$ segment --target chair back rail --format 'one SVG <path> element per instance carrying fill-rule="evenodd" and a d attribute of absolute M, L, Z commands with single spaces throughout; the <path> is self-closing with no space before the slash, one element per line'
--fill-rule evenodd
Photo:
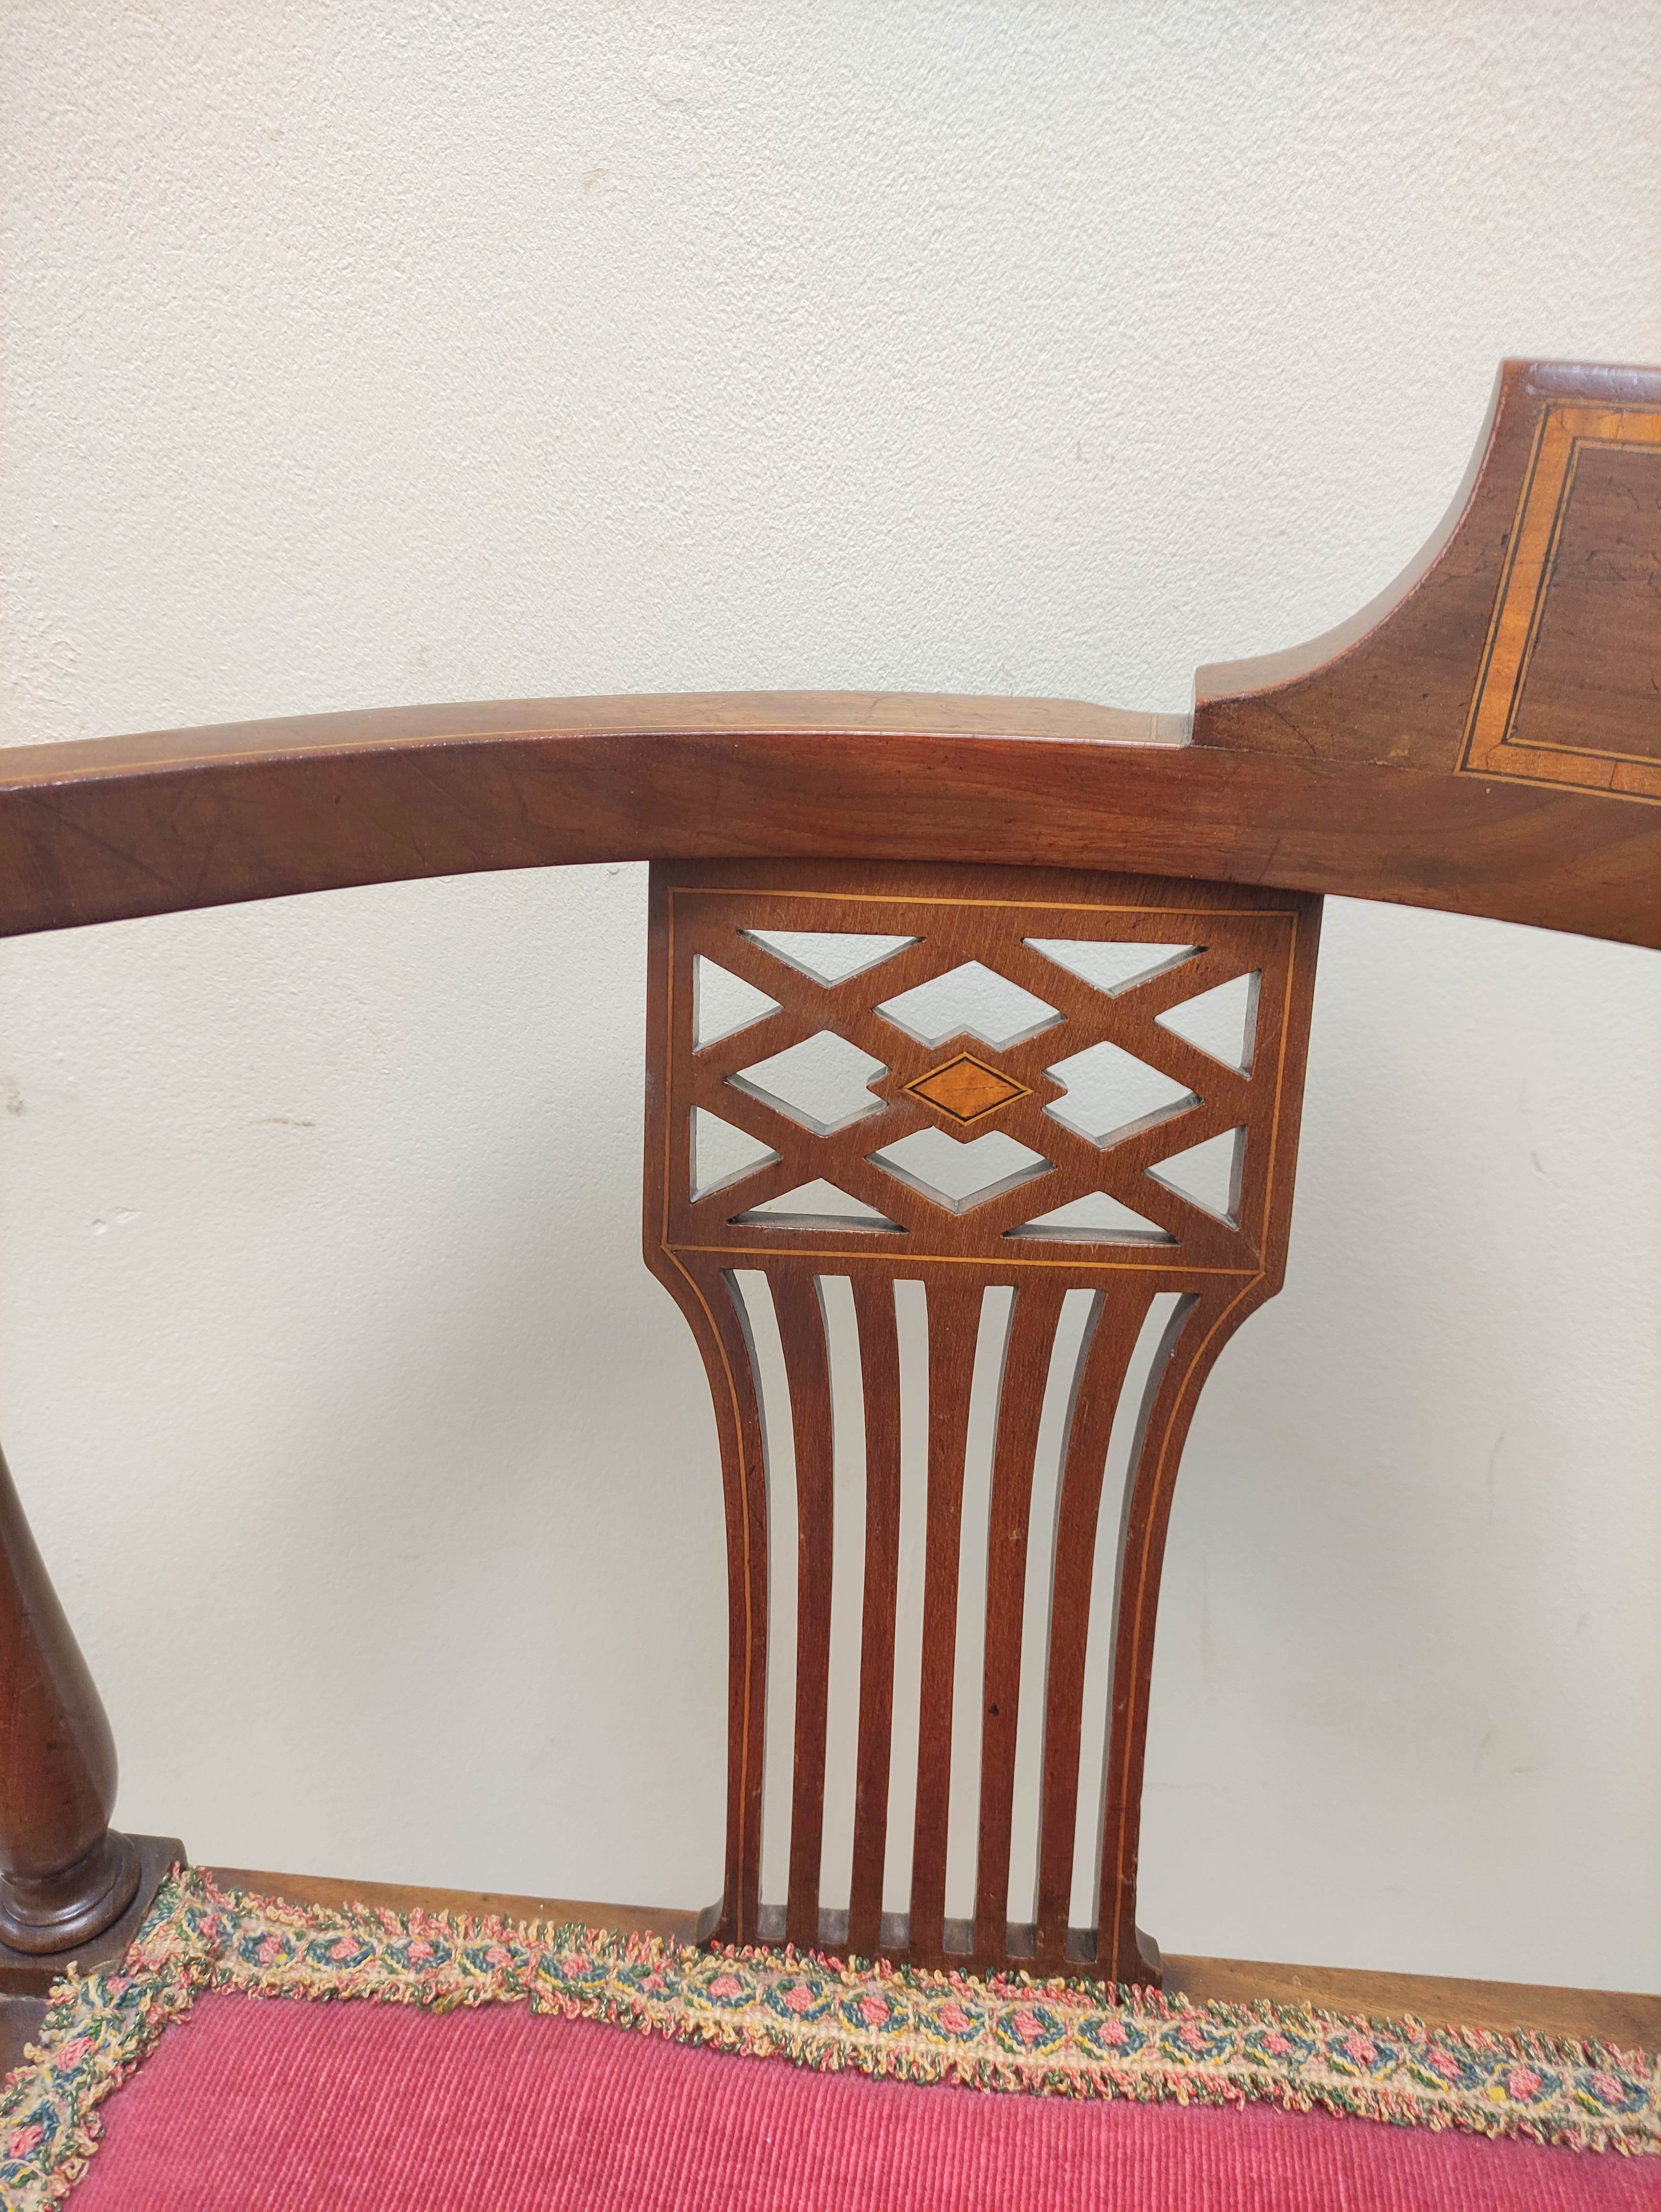
<path fill-rule="evenodd" d="M 892 695 L 722 694 L 402 708 L 14 748 L 0 755 L 0 936 L 393 879 L 609 859 L 654 861 L 646 1255 L 691 1322 L 709 1375 L 724 1476 L 729 1570 L 730 1776 L 721 1930 L 995 1966 L 1015 1956 L 1124 1977 L 1158 1971 L 1134 1929 L 1137 1825 L 1158 1575 L 1177 1456 L 1204 1374 L 1244 1315 L 1277 1288 L 1284 1258 L 1319 894 L 1338 892 L 1661 945 L 1661 370 L 1512 361 L 1448 519 L 1397 582 L 1341 629 L 1287 654 L 1200 671 L 1192 717 L 1131 714 L 1079 702 Z M 92 1937 L 131 1908 L 133 1856 L 108 1826 L 115 1766 L 101 1706 L 7 1485 L 0 1515 L 0 1972 Z M 855 1319 L 865 1448 L 852 1880 L 846 1911 L 821 1898 L 836 1527 L 836 1383 L 825 1303 L 845 1285 Z M 917 1284 L 926 1305 L 928 1414 L 919 1753 L 910 1806 L 891 1805 L 904 1462 L 899 1306 Z M 798 1549 L 787 1895 L 760 1890 L 768 1665 L 769 1462 L 790 1434 Z M 1117 1527 L 1110 1739 L 1100 1795 L 1094 1925 L 1073 1923 L 1088 1627 L 1103 1516 Z M 1064 1059 L 1110 1045 L 1171 1076 L 1190 1097 L 1176 1115 L 1102 1130 L 1069 1113 Z M 956 968 L 977 965 L 1043 1004 L 1043 1021 L 992 1042 L 972 1025 L 940 1037 L 883 1008 Z M 964 1461 L 989 1291 L 1011 1293 L 992 1443 L 982 1588 L 964 1589 Z M 751 1070 L 828 1032 L 881 1070 L 845 1118 L 792 1113 Z M 1209 1059 L 1160 1018 L 1223 977 L 1259 976 L 1249 1065 Z M 1041 1680 L 1037 1876 L 1030 1905 L 1009 1897 L 1021 1700 Z M 1120 991 L 1081 975 L 1035 943 L 1152 944 L 1154 914 L 1188 959 Z M 994 1186 L 955 1194 L 890 1152 L 926 1136 L 960 1150 L 1001 1137 L 1025 1157 Z M 972 1915 L 946 1919 L 949 1811 L 959 1733 L 979 1759 Z M 733 1036 L 697 1040 L 690 997 L 699 957 L 773 1003 Z M 897 937 L 880 964 L 827 979 L 779 957 L 766 938 L 767 934 Z M 1208 1212 L 1160 1179 L 1177 1152 L 1236 1133 L 1237 1182 Z M 1037 1440 L 1073 1292 L 1083 1294 L 1053 1498 L 1039 1481 Z M 958 1620 L 966 1596 L 984 1613 L 978 1729 L 953 1728 Z M 731 1180 L 693 1180 L 697 1113 L 770 1155 Z M 789 1382 L 770 1439 L 750 1304 L 765 1294 Z M 1145 1224 L 1100 1241 L 1040 1220 L 1095 1193 Z M 885 1911 L 884 1874 L 896 1818 L 911 1822 L 910 1899 Z M 1134 1398 L 1123 1497 L 1104 1478 L 1122 1398 Z M 790 1196 L 817 1182 L 877 1220 L 855 1228 Z M 1176 1300 L 1144 1377 L 1139 1365 L 1151 1309 Z"/>

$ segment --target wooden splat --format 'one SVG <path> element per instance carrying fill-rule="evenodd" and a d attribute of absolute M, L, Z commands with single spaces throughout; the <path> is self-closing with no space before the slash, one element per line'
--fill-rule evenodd
<path fill-rule="evenodd" d="M 1147 1979 L 1159 1968 L 1135 1929 L 1136 1857 L 1148 1683 L 1165 1531 L 1181 1446 L 1205 1373 L 1238 1324 L 1278 1286 L 1284 1259 L 1319 908 L 1312 898 L 1189 882 L 1052 872 L 802 862 L 655 867 L 651 906 L 646 1256 L 694 1327 L 721 1416 L 732 1617 L 727 1881 L 719 1930 L 739 1942 L 771 1932 L 937 1965 L 955 1959 Z M 832 1404 L 823 1285 L 838 1275 L 852 1283 L 864 1412 L 866 1502 L 852 1887 L 845 1916 L 822 1901 L 833 1556 Z M 928 1420 L 918 1750 L 911 1791 L 910 1907 L 884 1914 L 895 1678 L 902 1370 L 895 1329 L 895 1285 L 924 1287 Z M 797 1542 L 788 1895 L 763 1894 L 761 1816 L 772 1466 L 751 1302 L 765 1279 L 787 1372 Z M 990 1291 L 1013 1291 L 991 1398 L 994 1435 L 984 1571 L 968 1581 L 966 1452 Z M 856 1052 L 863 1107 L 818 1118 L 769 1091 L 751 1071 L 833 1046 Z M 1036 1887 L 1025 1901 L 1010 1897 L 1023 1684 L 1037 1664 L 1043 1753 Z M 1254 1042 L 1248 1069 L 1232 1066 L 1180 1036 L 1162 1017 L 1238 978 L 1252 978 Z M 700 959 L 740 976 L 777 1008 L 739 1033 L 695 1047 L 691 987 Z M 966 1756 L 979 1770 L 973 1915 L 959 1925 L 947 1911 L 953 1776 Z M 757 1164 L 700 1195 L 691 1181 L 691 1126 L 699 1112 L 723 1116 L 757 1140 Z M 1114 1613 L 1110 1742 L 1099 1760 L 1083 1740 L 1086 1644 L 1104 1597 Z M 896 948 L 832 981 L 767 950 L 768 933 L 881 939 Z M 1202 1145 L 1234 1140 L 1234 1200 L 1224 1212 L 1183 1196 L 1159 1170 Z M 929 1043 L 910 1021 L 919 996 L 942 981 L 982 994 L 965 1016 L 1005 1042 Z M 1070 1091 L 1105 1049 L 1111 1075 L 1140 1070 L 1176 1097 L 1151 1112 Z M 1151 1326 L 1122 1490 L 1104 1489 L 1105 1462 L 1133 1357 Z M 1146 972 L 1104 988 L 1079 972 L 1093 945 L 1150 949 Z M 961 1709 L 958 1623 L 984 1620 L 979 1709 Z M 1043 1523 L 1037 1456 L 1046 1398 L 1066 1408 Z M 1081 1772 L 1098 1798 L 1086 1822 L 1092 1913 L 1075 1925 Z M 1120 1527 L 1117 1589 L 1092 1589 L 1102 1512 Z M 1116 1201 L 1129 1226 L 1069 1229 L 1068 1208 L 1090 1195 Z M 814 1188 L 843 1193 L 860 1218 L 789 1210 L 789 1194 Z M 1086 1323 L 1060 1374 L 1062 1311 L 1070 1291 L 1088 1299 Z M 1040 1617 L 1029 1606 L 1031 1560 L 1047 1583 Z"/>

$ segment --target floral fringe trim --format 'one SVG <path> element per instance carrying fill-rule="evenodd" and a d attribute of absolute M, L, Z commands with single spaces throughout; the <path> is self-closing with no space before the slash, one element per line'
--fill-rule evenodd
<path fill-rule="evenodd" d="M 15 2212 L 41 2212 L 69 2193 L 98 2142 L 97 2106 L 204 1990 L 319 1999 L 371 1998 L 438 2009 L 503 2000 L 733 2051 L 922 2083 L 950 2081 L 985 2090 L 1235 2105 L 1251 2100 L 1436 2129 L 1452 2127 L 1589 2150 L 1661 2154 L 1661 2058 L 1593 2045 L 1256 2004 L 1197 2006 L 1141 1990 L 837 1963 L 793 1951 L 695 1949 L 653 1938 L 351 1906 L 338 1911 L 220 1891 L 203 1872 L 174 1870 L 117 1977 L 70 1977 L 55 1988 L 39 2043 L 0 2088 L 0 2202 Z"/>

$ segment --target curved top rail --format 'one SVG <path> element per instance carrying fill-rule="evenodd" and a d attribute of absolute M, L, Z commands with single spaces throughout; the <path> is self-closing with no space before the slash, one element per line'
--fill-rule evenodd
<path fill-rule="evenodd" d="M 818 856 L 1101 867 L 1342 893 L 1486 915 L 1654 945 L 1661 936 L 1661 372 L 1512 362 L 1502 370 L 1487 433 L 1449 520 L 1403 578 L 1344 630 L 1270 660 L 1200 671 L 1194 718 L 1135 714 L 1076 702 L 891 694 L 697 694 L 408 708 L 16 748 L 0 753 L 0 935 L 399 878 L 604 860 Z"/>

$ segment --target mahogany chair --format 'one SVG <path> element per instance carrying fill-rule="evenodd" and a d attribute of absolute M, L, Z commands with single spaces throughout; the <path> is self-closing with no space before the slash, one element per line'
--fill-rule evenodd
<path fill-rule="evenodd" d="M 1323 892 L 1390 900 L 1661 946 L 1660 371 L 1513 362 L 1502 371 L 1489 423 L 1447 522 L 1405 577 L 1349 625 L 1298 653 L 1200 672 L 1192 721 L 1060 702 L 914 696 L 703 695 L 405 708 L 17 749 L 0 759 L 0 932 L 21 933 L 331 888 L 478 870 L 645 858 L 652 862 L 645 1257 L 688 1319 L 708 1370 L 724 1471 L 730 1626 L 725 1878 L 699 1932 L 910 1960 L 1158 1981 L 1163 1962 L 1136 1926 L 1137 1847 L 1149 1680 L 1163 1549 L 1183 1440 L 1217 1353 L 1282 1280 Z M 0 1500 L 0 1988 L 37 1992 L 72 1953 L 86 1963 L 119 1952 L 177 1846 L 111 1831 L 116 1759 L 100 1706 L 8 1480 Z M 852 1890 L 845 1914 L 821 1902 L 834 1540 L 830 1301 L 852 1302 L 863 1412 L 865 1495 Z M 770 1308 L 787 1373 L 798 1557 L 788 1886 L 763 1893 L 761 1833 L 769 1659 L 769 1449 L 756 1328 Z M 927 1351 L 927 1482 L 918 1759 L 891 1802 L 901 1474 L 901 1335 L 908 1312 Z M 964 1456 L 976 1361 L 991 1291 L 1006 1293 L 984 1570 L 963 1588 Z M 1085 1662 L 1101 1516 L 1113 1565 L 1110 1723 L 1100 1784 L 1081 1807 Z M 979 1768 L 973 1921 L 946 1918 L 947 1806 L 964 1747 Z M 1019 1730 L 1039 1731 L 1036 1897 L 1010 1900 Z M 1091 1104 L 1089 1071 L 1127 1057 L 1164 1079 L 1165 1099 L 1136 1111 Z M 961 1608 L 985 1624 L 981 1711 L 953 1714 L 954 1656 Z M 910 1844 L 910 1910 L 885 1913 L 883 1881 L 897 1822 Z M 750 987 L 751 1018 L 711 1035 L 710 985 Z M 1033 1491 L 1046 1405 L 1061 1439 L 1058 1479 Z M 1232 1007 L 1232 1044 L 1192 1030 L 1196 1000 Z M 1116 1421 L 1125 1438 L 1123 1496 L 1103 1485 Z M 821 1096 L 796 1080 L 817 1054 Z"/>

